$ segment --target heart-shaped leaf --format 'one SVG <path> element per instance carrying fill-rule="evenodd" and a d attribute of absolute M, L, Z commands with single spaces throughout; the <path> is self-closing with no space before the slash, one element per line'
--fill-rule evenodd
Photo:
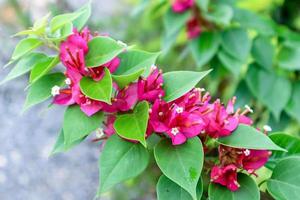
<path fill-rule="evenodd" d="M 161 176 L 158 181 L 156 189 L 157 191 L 157 199 L 160 200 L 175 200 L 173 199 L 180 200 L 193 200 L 190 194 L 185 190 L 171 180 L 166 177 L 165 175 L 161 175 Z M 200 178 L 196 188 L 197 190 L 197 200 L 200 200 L 202 195 L 203 190 L 203 186 L 202 179 Z"/>
<path fill-rule="evenodd" d="M 209 186 L 208 194 L 210 200 L 221 200 L 219 199 L 226 200 L 260 200 L 260 196 L 259 189 L 257 185 L 253 179 L 245 174 L 239 173 L 238 175 L 238 179 L 237 179 L 240 185 L 240 187 L 237 191 L 233 192 L 228 189 L 225 187 L 219 184 L 211 183 Z"/>
<path fill-rule="evenodd" d="M 60 73 L 54 73 L 52 74 L 48 74 L 44 76 L 40 79 L 31 85 L 31 86 L 28 92 L 23 110 L 24 111 L 33 106 L 46 100 L 50 97 L 51 97 L 51 90 L 53 86 L 61 86 L 66 78 L 64 74 Z"/>
<path fill-rule="evenodd" d="M 275 53 L 275 49 L 271 42 L 271 39 L 265 36 L 259 36 L 255 38 L 251 52 L 252 52 L 252 55 L 256 62 L 262 67 L 268 70 L 271 70 L 273 66 L 273 61 Z"/>
<path fill-rule="evenodd" d="M 227 69 L 236 76 L 238 76 L 240 73 L 242 68 L 243 62 L 242 62 L 229 54 L 222 49 L 218 52 L 217 56 L 225 68 Z"/>
<path fill-rule="evenodd" d="M 137 71 L 127 75 L 112 75 L 113 80 L 116 82 L 120 89 L 124 88 L 126 86 L 130 83 L 135 81 L 143 74 L 144 70 L 145 69 L 141 69 Z"/>
<path fill-rule="evenodd" d="M 274 134 L 270 135 L 270 139 L 276 144 L 281 147 L 287 150 L 287 152 L 279 151 L 274 151 L 269 159 L 267 165 L 265 165 L 269 168 L 273 169 L 279 161 L 289 156 L 296 156 L 294 155 L 300 156 L 300 139 L 296 137 L 289 135 L 285 133 L 272 133 Z"/>
<path fill-rule="evenodd" d="M 285 109 L 285 110 L 288 114 L 289 115 L 294 118 L 300 123 L 300 103 L 299 98 L 300 100 L 300 81 L 293 84 L 292 94 L 288 104 L 287 105 Z"/>
<path fill-rule="evenodd" d="M 191 90 L 191 89 L 195 87 L 199 81 L 207 75 L 211 70 L 207 70 L 209 71 L 200 72 L 184 71 L 180 71 L 168 72 L 163 74 L 164 83 L 163 88 L 165 92 L 165 95 L 164 100 L 168 102 L 172 101 L 180 97 Z"/>
<path fill-rule="evenodd" d="M 199 178 L 202 170 L 203 162 L 203 148 L 201 142 L 199 138 L 195 137 L 190 139 L 185 143 L 174 147 L 169 139 L 165 139 L 158 143 L 154 150 L 155 159 L 159 167 L 164 175 L 184 189 L 190 194 L 193 199 L 197 199 L 196 189 Z"/>
<path fill-rule="evenodd" d="M 145 136 L 148 122 L 149 114 L 149 106 L 147 102 L 143 101 L 136 105 L 135 110 L 134 108 L 133 113 L 126 114 L 122 114 L 118 115 L 114 124 L 114 127 L 117 133 L 117 134 L 126 139 L 138 141 L 146 147 L 146 143 Z"/>
<path fill-rule="evenodd" d="M 292 200 L 299 199 L 300 189 L 300 158 L 299 156 L 297 157 L 292 157 L 284 159 L 279 162 L 274 169 L 271 177 L 267 182 L 267 189 L 270 194 L 276 199 Z"/>
<path fill-rule="evenodd" d="M 80 88 L 83 94 L 87 96 L 92 99 L 105 102 L 109 104 L 111 103 L 112 87 L 112 78 L 110 73 L 108 69 L 106 68 L 104 68 L 105 74 L 101 80 L 99 81 L 94 81 L 92 78 L 88 77 L 83 77 L 80 81 Z"/>
<path fill-rule="evenodd" d="M 202 34 L 201 32 L 201 37 L 199 37 L 191 41 L 190 42 L 189 46 L 192 53 L 197 63 L 198 67 L 201 67 L 209 62 L 213 57 L 216 53 L 219 47 L 220 43 L 220 35 L 216 32 L 203 32 Z"/>
<path fill-rule="evenodd" d="M 224 145 L 237 148 L 260 149 L 286 151 L 286 150 L 276 145 L 268 136 L 254 128 L 250 126 L 246 125 L 240 124 L 236 130 L 229 136 L 220 138 L 219 137 L 218 142 Z"/>
<path fill-rule="evenodd" d="M 149 154 L 146 148 L 145 148 L 140 144 L 130 142 L 122 139 L 117 135 L 113 135 L 108 139 L 100 156 L 99 163 L 100 182 L 100 186 L 98 192 L 98 197 L 102 193 L 108 190 L 116 184 L 128 179 L 135 177 L 144 171 L 148 164 L 149 158 Z"/>
<path fill-rule="evenodd" d="M 254 65 L 250 65 L 247 74 L 246 78 L 246 82 L 249 88 L 253 95 L 261 101 L 273 114 L 278 121 L 282 110 L 284 109 L 288 102 L 290 97 L 292 88 L 291 84 L 288 80 L 283 77 L 262 69 Z"/>
<path fill-rule="evenodd" d="M 135 50 L 129 50 L 123 53 L 122 53 L 118 56 L 121 60 L 120 64 L 118 68 L 114 73 L 114 75 L 127 75 L 135 73 L 143 68 L 145 71 L 143 75 L 146 76 L 149 74 L 151 66 L 153 66 L 154 65 L 156 60 L 159 55 L 159 53 L 152 53 L 143 51 Z"/>
<path fill-rule="evenodd" d="M 298 47 L 294 47 L 284 46 L 280 49 L 278 56 L 278 64 L 281 68 L 289 70 L 299 70 L 300 68 L 300 49 L 298 45 Z"/>
<path fill-rule="evenodd" d="M 63 128 L 65 144 L 65 148 L 69 148 L 73 143 L 81 139 L 89 134 L 100 126 L 103 120 L 103 113 L 99 112 L 89 117 L 82 112 L 79 106 L 75 105 L 73 106 L 69 106 L 65 112 L 64 117 Z"/>
<path fill-rule="evenodd" d="M 122 43 L 116 41 L 109 37 L 103 36 L 98 36 L 89 41 L 88 44 L 89 49 L 88 53 L 85 57 L 85 63 L 87 67 L 95 67 L 100 66 L 110 61 L 114 58 L 124 50 L 126 46 Z"/>

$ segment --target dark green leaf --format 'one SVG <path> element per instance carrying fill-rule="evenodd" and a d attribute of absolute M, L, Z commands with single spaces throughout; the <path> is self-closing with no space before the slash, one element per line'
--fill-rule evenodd
<path fill-rule="evenodd" d="M 243 65 L 243 62 L 242 62 L 229 54 L 222 49 L 217 54 L 219 60 L 220 60 L 224 67 L 237 77 L 240 73 Z"/>
<path fill-rule="evenodd" d="M 257 37 L 256 37 L 253 43 L 252 51 L 252 55 L 256 62 L 261 66 L 266 69 L 271 70 L 273 65 L 273 60 L 275 53 L 275 49 L 271 42 L 270 38 L 269 38 L 265 36 L 259 36 Z"/>
<path fill-rule="evenodd" d="M 114 58 L 124 50 L 126 46 L 122 43 L 116 41 L 109 37 L 103 36 L 99 36 L 94 38 L 88 42 L 89 51 L 87 55 L 85 56 L 85 60 L 86 66 L 91 67 L 96 67 L 104 64 L 110 61 Z"/>
<path fill-rule="evenodd" d="M 299 199 L 300 189 L 300 157 L 290 157 L 292 158 L 287 158 L 282 160 L 278 163 L 274 169 L 271 177 L 267 182 L 267 189 L 270 194 L 276 199 L 281 200 L 294 200 Z"/>
<path fill-rule="evenodd" d="M 75 142 L 81 139 L 89 134 L 93 131 L 100 127 L 103 120 L 103 113 L 99 112 L 89 117 L 84 113 L 80 110 L 80 107 L 76 105 L 77 106 L 69 106 L 65 112 L 64 117 L 63 128 L 65 144 L 65 147 L 68 148 Z"/>
<path fill-rule="evenodd" d="M 35 64 L 30 74 L 30 77 L 29 82 L 32 84 L 38 80 L 43 76 L 49 72 L 52 69 L 60 62 L 58 56 L 54 57 L 48 57 Z"/>
<path fill-rule="evenodd" d="M 268 161 L 267 166 L 272 169 L 273 169 L 279 161 L 289 156 L 300 155 L 300 139 L 290 135 L 283 133 L 275 133 L 271 135 L 270 134 L 270 139 L 276 144 L 281 147 L 287 150 L 287 152 L 277 151 L 272 152 L 272 154 Z"/>
<path fill-rule="evenodd" d="M 30 89 L 29 89 L 28 93 L 23 110 L 26 110 L 31 107 L 46 100 L 50 97 L 51 97 L 51 90 L 53 86 L 61 86 L 66 78 L 64 74 L 60 73 L 55 73 L 51 74 L 48 74 L 44 76 L 40 79 L 31 85 Z"/>
<path fill-rule="evenodd" d="M 212 200 L 221 200 L 219 199 L 226 200 L 260 200 L 260 194 L 258 186 L 252 178 L 245 174 L 239 173 L 238 176 L 238 181 L 240 185 L 240 187 L 237 191 L 233 192 L 228 189 L 225 187 L 218 184 L 211 183 L 209 186 L 208 195 L 209 193 L 209 199 Z"/>
<path fill-rule="evenodd" d="M 216 32 L 203 32 L 202 34 L 201 32 L 201 37 L 198 37 L 198 38 L 191 41 L 189 47 L 190 45 L 190 48 L 195 60 L 196 60 L 198 66 L 201 67 L 209 62 L 213 57 L 216 53 L 219 47 L 220 41 L 220 35 Z"/>
<path fill-rule="evenodd" d="M 119 66 L 114 75 L 128 75 L 136 72 L 142 69 L 145 69 L 144 75 L 148 75 L 151 67 L 152 66 L 154 65 L 159 53 L 152 53 L 143 51 L 135 50 L 129 50 L 121 54 L 117 57 L 119 57 L 121 61 Z"/>
<path fill-rule="evenodd" d="M 277 120 L 279 119 L 281 112 L 287 104 L 290 98 L 292 88 L 291 84 L 288 80 L 283 77 L 277 76 L 276 74 L 260 69 L 255 65 L 250 65 L 246 78 L 246 82 L 249 88 L 253 95 L 265 105 L 273 114 Z"/>
<path fill-rule="evenodd" d="M 161 175 L 161 176 L 158 181 L 156 189 L 157 193 L 157 199 L 160 200 L 193 200 L 189 193 L 171 180 L 166 177 L 165 175 Z M 203 185 L 201 177 L 198 183 L 196 188 L 197 196 L 197 200 L 200 200 L 202 195 L 203 189 Z"/>
<path fill-rule="evenodd" d="M 101 154 L 99 162 L 100 186 L 98 192 L 98 197 L 102 193 L 108 190 L 116 184 L 128 179 L 135 177 L 144 171 L 148 164 L 149 158 L 149 154 L 146 148 L 145 149 L 142 145 L 126 141 L 122 139 L 116 135 L 114 135 L 108 139 Z"/>
<path fill-rule="evenodd" d="M 196 190 L 197 184 L 202 170 L 203 162 L 203 148 L 201 142 L 199 138 L 195 137 L 196 138 L 191 138 L 185 143 L 174 147 L 169 139 L 165 139 L 158 143 L 154 150 L 155 159 L 159 167 L 164 175 L 184 189 L 191 195 L 193 199 L 197 199 Z"/>
<path fill-rule="evenodd" d="M 138 103 L 134 110 L 133 113 L 126 114 L 122 114 L 118 115 L 116 120 L 114 124 L 114 127 L 118 135 L 119 135 L 124 138 L 138 141 L 146 147 L 146 142 L 145 138 L 146 136 L 146 132 L 149 115 L 149 107 L 148 102 L 145 101 Z"/>
<path fill-rule="evenodd" d="M 300 81 L 298 82 L 293 84 L 293 88 L 291 97 L 288 104 L 287 105 L 285 110 L 288 114 L 289 115 L 294 118 L 300 123 L 300 90 Z"/>
<path fill-rule="evenodd" d="M 0 85 L 6 82 L 16 78 L 28 72 L 34 67 L 35 63 L 39 62 L 48 57 L 44 54 L 40 53 L 32 53 L 27 56 L 21 59 L 10 72 L 5 78 L 5 79 L 1 81 Z"/>
<path fill-rule="evenodd" d="M 168 102 L 172 101 L 180 97 L 189 91 L 196 86 L 198 82 L 208 74 L 211 70 L 207 70 L 209 71 L 200 72 L 184 71 L 180 71 L 168 72 L 164 74 L 163 73 L 164 83 L 163 88 L 165 92 L 165 95 L 164 100 Z"/>
<path fill-rule="evenodd" d="M 213 3 L 212 6 L 211 10 L 207 13 L 204 13 L 204 17 L 210 21 L 211 21 L 221 26 L 225 26 L 229 25 L 233 16 L 233 11 L 232 7 L 226 4 L 218 3 Z"/>
<path fill-rule="evenodd" d="M 294 48 L 286 46 L 283 46 L 280 50 L 278 56 L 278 64 L 280 68 L 291 70 L 300 70 L 300 47 L 294 47 Z"/>
<path fill-rule="evenodd" d="M 250 52 L 251 46 L 251 41 L 248 36 L 248 34 L 246 30 L 241 28 L 235 28 L 233 29 L 229 29 L 223 32 L 222 34 L 222 38 L 221 43 L 224 50 L 229 54 L 235 58 L 240 60 L 244 62 L 247 58 Z"/>
<path fill-rule="evenodd" d="M 236 130 L 229 136 L 223 137 L 218 139 L 218 142 L 226 146 L 228 146 L 238 148 L 259 149 L 264 150 L 262 149 L 273 150 L 286 151 L 286 150 L 276 145 L 268 136 L 254 128 L 250 126 L 246 125 L 240 124 Z"/>
<path fill-rule="evenodd" d="M 80 81 L 80 88 L 83 94 L 87 96 L 92 99 L 105 102 L 109 104 L 111 103 L 112 87 L 112 78 L 110 73 L 108 69 L 106 68 L 104 68 L 105 74 L 101 80 L 99 81 L 94 81 L 92 78 L 88 77 L 83 77 Z"/>

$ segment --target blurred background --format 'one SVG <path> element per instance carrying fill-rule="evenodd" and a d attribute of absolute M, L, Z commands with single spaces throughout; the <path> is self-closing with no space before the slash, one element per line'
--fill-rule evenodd
<path fill-rule="evenodd" d="M 98 163 L 99 152 L 101 148 L 98 144 L 92 143 L 90 138 L 69 152 L 49 157 L 49 154 L 57 136 L 62 122 L 64 107 L 47 108 L 47 104 L 38 105 L 25 113 L 21 114 L 26 95 L 24 91 L 28 77 L 24 76 L 0 87 L 0 200 L 88 200 L 94 198 L 98 185 Z M 146 8 L 151 0 L 93 0 L 92 5 L 92 16 L 89 22 L 91 29 L 102 33 L 106 33 L 129 44 L 136 44 L 138 48 L 149 51 L 161 51 L 162 22 L 160 10 L 156 12 L 150 11 Z M 11 35 L 32 25 L 33 21 L 45 15 L 49 12 L 56 14 L 76 10 L 88 1 L 84 0 L 0 0 L 0 66 L 4 66 L 8 62 L 15 45 L 21 38 L 12 38 Z M 300 0 L 258 0 L 246 1 L 238 1 L 239 6 L 271 17 L 278 23 L 283 24 L 296 32 L 300 31 Z M 136 180 L 127 181 L 125 184 L 117 186 L 115 190 L 104 195 L 101 199 L 135 200 L 148 199 L 155 199 L 154 178 L 143 175 Z M 189 54 L 182 47 L 175 47 L 164 56 L 160 57 L 158 65 L 168 71 L 176 69 L 194 69 L 196 64 Z M 280 129 L 291 122 L 283 117 L 277 124 Z M 4 78 L 10 69 L 0 68 L 0 81 Z M 294 125 L 288 129 L 299 134 L 299 125 Z M 209 84 L 214 84 L 213 78 Z"/>

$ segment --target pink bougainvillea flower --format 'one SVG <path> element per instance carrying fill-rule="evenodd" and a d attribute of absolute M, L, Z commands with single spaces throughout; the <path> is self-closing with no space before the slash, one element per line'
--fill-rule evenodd
<path fill-rule="evenodd" d="M 151 68 L 151 72 L 150 74 L 146 79 L 140 78 L 138 81 L 138 97 L 140 101 L 145 100 L 146 100 L 153 103 L 156 99 L 161 98 L 164 96 L 164 91 L 162 88 L 163 82 L 162 71 L 157 69 L 158 68 L 154 66 Z"/>
<path fill-rule="evenodd" d="M 191 39 L 197 38 L 201 33 L 202 29 L 201 31 L 201 25 L 199 21 L 196 16 L 188 20 L 187 24 L 186 22 L 187 34 L 188 38 Z"/>
<path fill-rule="evenodd" d="M 217 183 L 227 187 L 229 190 L 234 191 L 238 190 L 238 189 L 240 186 L 237 180 L 237 168 L 235 165 L 231 164 L 223 167 L 218 166 L 214 166 L 211 171 L 211 182 Z"/>
<path fill-rule="evenodd" d="M 115 96 L 112 100 L 112 104 L 111 105 L 104 103 L 103 104 L 103 111 L 113 113 L 113 112 L 122 111 L 127 111 L 133 108 L 135 104 L 136 104 L 138 100 L 137 93 L 137 83 L 133 83 L 120 90 L 118 88 L 115 83 L 114 86 L 116 92 Z"/>
<path fill-rule="evenodd" d="M 211 106 L 211 108 L 212 112 L 209 112 L 205 117 L 206 123 L 207 125 L 205 131 L 209 136 L 215 138 L 227 136 L 231 134 L 237 127 L 239 122 L 239 118 L 231 113 L 227 112 L 225 107 L 221 104 L 220 100 L 218 98 Z"/>
<path fill-rule="evenodd" d="M 244 155 L 245 155 L 243 159 L 242 158 L 242 163 L 243 169 L 247 170 L 249 173 L 253 173 L 256 170 L 260 168 L 265 165 L 265 164 L 268 160 L 271 154 L 270 151 L 264 150 L 249 150 L 247 149 L 243 151 Z"/>
<path fill-rule="evenodd" d="M 172 6 L 172 10 L 177 13 L 180 13 L 185 11 L 192 7 L 194 4 L 194 0 L 173 0 Z"/>
<path fill-rule="evenodd" d="M 114 115 L 108 115 L 106 121 L 104 123 L 105 127 L 103 131 L 107 136 L 110 136 L 116 133 L 116 132 L 113 125 L 114 125 L 115 119 L 116 121 L 116 116 Z"/>
<path fill-rule="evenodd" d="M 97 81 L 101 80 L 104 75 L 104 67 L 107 67 L 110 72 L 111 73 L 115 72 L 118 67 L 120 63 L 120 60 L 117 56 L 110 61 L 106 63 L 101 66 L 98 67 L 88 68 L 90 75 L 95 81 Z"/>
<path fill-rule="evenodd" d="M 169 104 L 162 100 L 161 99 L 157 99 L 154 103 L 151 109 L 150 108 L 150 113 L 149 122 L 153 128 L 155 132 L 162 133 L 167 131 L 168 130 L 167 123 L 170 112 L 170 108 Z"/>

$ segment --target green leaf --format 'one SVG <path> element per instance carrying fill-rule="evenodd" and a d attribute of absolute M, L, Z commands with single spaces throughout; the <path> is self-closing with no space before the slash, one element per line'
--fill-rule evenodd
<path fill-rule="evenodd" d="M 69 13 L 58 15 L 54 17 L 53 18 L 50 22 L 50 29 L 51 33 L 53 33 L 64 26 L 65 25 L 71 22 L 80 16 L 84 12 L 76 12 L 72 13 Z"/>
<path fill-rule="evenodd" d="M 300 157 L 290 157 L 292 158 L 287 158 L 282 160 L 278 163 L 274 169 L 271 177 L 267 182 L 267 189 L 270 194 L 276 199 L 285 200 L 292 200 L 299 199 L 300 189 Z"/>
<path fill-rule="evenodd" d="M 268 161 L 267 166 L 268 167 L 272 169 L 274 168 L 279 161 L 289 156 L 293 156 L 298 155 L 300 156 L 300 139 L 296 137 L 283 133 L 282 133 L 278 132 L 280 133 L 275 133 L 269 136 L 272 141 L 279 146 L 287 150 L 287 152 L 277 151 L 272 152 L 272 154 Z"/>
<path fill-rule="evenodd" d="M 52 34 L 51 33 L 51 37 L 48 37 L 48 40 L 53 41 L 57 43 L 58 43 L 68 37 L 73 31 L 73 24 L 70 22 L 69 22 L 59 29 Z"/>
<path fill-rule="evenodd" d="M 42 43 L 39 39 L 35 38 L 25 38 L 19 42 L 15 48 L 15 49 L 12 55 L 11 60 L 17 60 L 22 57 L 24 56 L 33 50 L 42 45 Z"/>
<path fill-rule="evenodd" d="M 273 113 L 274 117 L 278 120 L 280 116 L 281 112 L 287 104 L 290 98 L 292 87 L 290 81 L 286 79 L 271 72 L 261 69 L 255 65 L 251 64 L 249 67 L 246 77 L 246 82 L 250 90 L 255 97 L 260 101 Z"/>
<path fill-rule="evenodd" d="M 238 176 L 238 181 L 240 185 L 240 187 L 237 191 L 233 192 L 228 189 L 220 184 L 210 183 L 208 192 L 209 198 L 211 200 L 221 200 L 219 199 L 226 200 L 260 200 L 260 194 L 259 189 L 257 185 L 253 179 L 249 176 L 245 174 L 239 173 Z"/>
<path fill-rule="evenodd" d="M 182 188 L 171 180 L 166 177 L 165 175 L 161 175 L 158 181 L 156 189 L 157 193 L 157 199 L 160 200 L 175 200 L 173 199 L 180 200 L 193 200 L 189 193 Z M 197 192 L 197 200 L 200 200 L 203 192 L 203 185 L 201 177 L 198 183 L 196 188 Z"/>
<path fill-rule="evenodd" d="M 123 51 L 125 48 L 124 44 L 121 43 L 116 41 L 109 37 L 103 36 L 99 36 L 94 38 L 88 42 L 89 51 L 87 55 L 85 56 L 85 60 L 86 66 L 91 67 L 96 67 L 104 64 L 110 61 Z"/>
<path fill-rule="evenodd" d="M 237 77 L 241 72 L 242 66 L 243 66 L 243 62 L 242 62 L 229 54 L 222 49 L 217 54 L 219 60 L 220 60 L 224 67 Z"/>
<path fill-rule="evenodd" d="M 147 102 L 143 101 L 136 105 L 135 109 L 134 109 L 133 113 L 126 114 L 122 114 L 118 115 L 114 124 L 114 127 L 118 135 L 122 137 L 130 140 L 134 140 L 138 141 L 146 147 L 146 143 L 145 136 L 148 122 L 149 114 L 149 106 Z"/>
<path fill-rule="evenodd" d="M 210 1 L 211 0 L 196 0 L 196 4 L 199 6 L 202 11 L 207 12 Z"/>
<path fill-rule="evenodd" d="M 61 130 L 57 138 L 56 143 L 55 143 L 50 155 L 52 156 L 53 155 L 58 153 L 65 152 L 76 146 L 82 142 L 86 137 L 84 137 L 78 140 L 67 146 L 66 147 L 65 142 L 63 130 Z"/>
<path fill-rule="evenodd" d="M 43 76 L 49 72 L 51 70 L 60 62 L 58 56 L 54 57 L 47 57 L 43 60 L 40 60 L 42 61 L 36 63 L 33 68 L 30 74 L 29 82 L 32 84 L 38 80 Z"/>
<path fill-rule="evenodd" d="M 164 100 L 168 102 L 172 101 L 180 97 L 189 91 L 196 86 L 198 82 L 208 74 L 211 70 L 207 70 L 209 71 L 200 72 L 184 71 L 180 71 L 168 72 L 163 74 L 164 82 L 163 88 L 165 92 L 165 95 Z"/>
<path fill-rule="evenodd" d="M 100 186 L 98 192 L 98 197 L 102 193 L 108 190 L 116 184 L 128 179 L 133 178 L 140 174 L 144 171 L 148 164 L 149 160 L 149 154 L 146 148 L 145 148 L 140 144 L 129 142 L 122 139 L 115 134 L 108 139 L 100 156 L 99 164 L 100 182 Z"/>
<path fill-rule="evenodd" d="M 250 126 L 246 125 L 240 124 L 236 130 L 229 136 L 223 137 L 218 139 L 218 142 L 226 146 L 228 146 L 238 148 L 258 149 L 262 150 L 264 149 L 269 150 L 273 150 L 286 151 L 286 150 L 276 145 L 268 136 L 254 128 Z"/>
<path fill-rule="evenodd" d="M 211 9 L 208 13 L 205 13 L 203 14 L 206 19 L 217 24 L 218 25 L 222 26 L 226 26 L 230 24 L 231 20 L 233 17 L 233 11 L 232 7 L 226 4 L 218 3 L 213 3 Z M 200 1 L 202 0 L 198 0 Z"/>
<path fill-rule="evenodd" d="M 196 137 L 190 138 L 187 142 L 181 145 L 175 146 L 172 145 L 170 139 L 165 139 L 158 143 L 154 150 L 155 159 L 159 167 L 164 175 L 184 189 L 191 195 L 193 199 L 197 199 L 196 190 L 197 184 L 202 170 L 204 153 L 203 155 L 203 148 L 200 139 Z"/>
<path fill-rule="evenodd" d="M 73 25 L 79 30 L 81 30 L 83 28 L 90 17 L 91 15 L 91 2 L 88 2 L 88 3 L 75 12 L 76 13 L 81 13 L 79 17 L 78 17 L 74 20 L 73 21 Z"/>
<path fill-rule="evenodd" d="M 159 53 L 152 53 L 144 51 L 134 50 L 129 50 L 123 53 L 122 53 L 118 56 L 121 60 L 120 64 L 118 68 L 114 73 L 114 75 L 127 75 L 135 73 L 140 70 L 143 69 L 145 70 L 144 75 L 148 75 L 150 71 L 150 67 L 154 65 L 156 60 L 159 55 Z"/>
<path fill-rule="evenodd" d="M 5 78 L 5 79 L 0 82 L 0 85 L 6 82 L 16 78 L 30 71 L 34 66 L 36 62 L 39 62 L 48 57 L 44 54 L 40 53 L 32 53 L 27 56 L 21 59 L 10 72 Z"/>
<path fill-rule="evenodd" d="M 259 36 L 257 37 L 256 37 L 253 43 L 252 51 L 252 55 L 256 62 L 262 67 L 268 70 L 271 70 L 273 65 L 273 60 L 275 53 L 275 49 L 271 42 L 270 38 L 269 38 L 265 36 Z"/>
<path fill-rule="evenodd" d="M 106 68 L 104 68 L 105 74 L 101 80 L 99 81 L 94 81 L 92 78 L 88 77 L 83 77 L 80 81 L 80 88 L 83 94 L 87 96 L 92 99 L 105 102 L 109 104 L 111 104 L 112 86 L 112 78 L 110 73 L 108 69 Z"/>
<path fill-rule="evenodd" d="M 248 34 L 246 30 L 241 28 L 236 28 L 232 29 L 228 29 L 222 33 L 222 37 L 221 44 L 223 48 L 227 53 L 235 58 L 244 62 L 247 58 L 250 52 L 251 46 L 251 41 L 248 36 Z"/>
<path fill-rule="evenodd" d="M 235 9 L 234 13 L 234 17 L 233 20 L 237 22 L 241 25 L 241 27 L 254 30 L 260 34 L 263 35 L 268 36 L 275 35 L 274 24 L 274 23 L 271 19 L 267 19 L 262 17 L 255 13 L 245 9 Z"/>
<path fill-rule="evenodd" d="M 47 14 L 41 18 L 36 21 L 35 22 L 32 28 L 32 29 L 35 33 L 36 34 L 44 34 L 46 30 L 46 28 L 49 18 L 51 14 L 49 13 Z"/>
<path fill-rule="evenodd" d="M 127 75 L 112 75 L 113 80 L 117 83 L 120 89 L 124 88 L 126 86 L 130 83 L 135 81 L 143 74 L 144 70 L 145 69 L 141 69 L 137 71 Z"/>
<path fill-rule="evenodd" d="M 60 73 L 54 73 L 52 74 L 48 74 L 44 76 L 34 83 L 31 86 L 28 92 L 23 110 L 26 110 L 31 107 L 46 100 L 50 97 L 51 97 L 51 91 L 52 87 L 56 85 L 59 86 L 63 85 L 64 81 L 66 78 L 64 74 Z"/>
<path fill-rule="evenodd" d="M 284 69 L 291 70 L 300 70 L 300 48 L 298 47 L 294 47 L 283 46 L 280 50 L 277 58 L 278 60 L 278 66 Z"/>
<path fill-rule="evenodd" d="M 289 115 L 294 118 L 300 123 L 300 101 L 299 103 L 300 95 L 300 81 L 299 81 L 295 83 L 294 82 L 293 87 L 291 97 L 288 104 L 287 105 L 285 109 L 285 110 L 288 114 Z"/>
<path fill-rule="evenodd" d="M 100 126 L 103 120 L 103 113 L 99 112 L 89 117 L 84 113 L 80 110 L 80 107 L 76 105 L 72 106 L 69 106 L 65 112 L 64 117 L 63 128 L 65 143 L 65 147 L 68 148 L 76 141 L 80 140 L 81 139 L 89 134 Z"/>
<path fill-rule="evenodd" d="M 220 34 L 219 36 L 218 32 L 203 32 L 202 34 L 201 32 L 201 37 L 198 37 L 198 38 L 191 41 L 189 46 L 192 53 L 197 63 L 198 67 L 201 67 L 206 64 L 213 58 L 217 51 L 219 47 L 220 43 Z"/>

